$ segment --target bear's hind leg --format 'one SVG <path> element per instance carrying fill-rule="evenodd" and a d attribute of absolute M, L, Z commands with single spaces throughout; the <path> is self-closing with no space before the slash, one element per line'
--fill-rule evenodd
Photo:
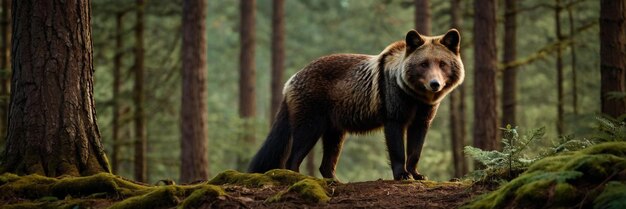
<path fill-rule="evenodd" d="M 323 143 L 323 157 L 322 162 L 319 169 L 320 172 L 324 178 L 329 178 L 336 179 L 335 173 L 336 165 L 338 161 L 341 151 L 344 139 L 345 133 L 344 131 L 333 129 L 328 129 L 324 134 L 322 139 Z"/>
<path fill-rule="evenodd" d="M 298 121 L 299 122 L 292 127 L 292 146 L 291 153 L 287 161 L 286 165 L 287 169 L 299 172 L 300 165 L 306 156 L 311 150 L 319 139 L 324 131 L 324 122 L 321 118 L 317 117 L 311 117 L 304 120 Z"/>

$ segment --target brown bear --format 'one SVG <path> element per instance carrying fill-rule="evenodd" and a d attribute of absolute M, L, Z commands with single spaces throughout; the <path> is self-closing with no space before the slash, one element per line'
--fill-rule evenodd
<path fill-rule="evenodd" d="M 306 156 L 321 137 L 323 144 L 323 159 L 319 170 L 324 178 L 335 178 L 335 169 L 346 133 L 365 133 L 383 127 L 393 174 L 395 180 L 414 179 L 425 179 L 416 169 L 426 134 L 441 101 L 445 96 L 464 80 L 464 68 L 460 55 L 460 33 L 452 28 L 446 34 L 439 36 L 424 36 L 413 30 L 408 32 L 404 41 L 394 42 L 377 55 L 347 54 L 336 54 L 322 57 L 312 62 L 294 75 L 286 83 L 283 91 L 284 99 L 268 137 L 249 165 L 249 172 L 263 172 L 276 168 L 285 168 L 296 171 Z"/>

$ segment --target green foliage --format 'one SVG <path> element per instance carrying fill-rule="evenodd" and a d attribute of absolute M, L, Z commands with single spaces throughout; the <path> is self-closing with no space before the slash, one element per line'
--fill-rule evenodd
<path fill-rule="evenodd" d="M 608 117 L 597 117 L 598 124 L 596 134 L 594 135 L 594 139 L 601 142 L 620 141 L 626 141 L 626 120 L 613 119 L 607 116 Z M 626 117 L 626 114 L 625 116 L 622 117 Z"/>
<path fill-rule="evenodd" d="M 612 182 L 608 182 L 603 192 L 595 199 L 594 204 L 594 208 L 598 209 L 602 208 L 603 209 L 617 209 L 626 208 L 626 182 L 610 181 Z"/>
<path fill-rule="evenodd" d="M 512 179 L 519 173 L 524 170 L 533 162 L 538 158 L 533 158 L 527 157 L 523 152 L 528 149 L 533 141 L 543 138 L 545 134 L 545 128 L 541 128 L 530 131 L 529 133 L 520 137 L 517 128 L 512 128 L 510 125 L 503 129 L 504 133 L 502 142 L 504 146 L 502 151 L 494 150 L 486 151 L 479 148 L 468 146 L 465 147 L 465 153 L 487 167 L 483 170 L 475 171 L 469 175 L 472 178 L 479 181 L 487 180 L 487 178 L 496 178 L 490 180 L 497 180 L 501 178 L 506 177 L 505 179 Z"/>
<path fill-rule="evenodd" d="M 564 208 L 579 207 L 588 208 L 591 204 L 616 205 L 623 205 L 623 198 L 617 198 L 623 196 L 623 185 L 604 185 L 610 180 L 622 182 L 626 181 L 625 177 L 617 174 L 626 170 L 626 142 L 608 142 L 595 145 L 579 151 L 561 153 L 536 161 L 521 175 L 492 192 L 479 197 L 463 208 Z M 603 191 L 601 196 L 599 192 Z"/>

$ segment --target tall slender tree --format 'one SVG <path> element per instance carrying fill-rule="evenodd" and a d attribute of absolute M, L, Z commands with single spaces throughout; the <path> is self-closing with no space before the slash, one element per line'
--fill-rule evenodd
<path fill-rule="evenodd" d="M 465 137 L 466 133 L 465 128 L 466 121 L 465 110 L 465 89 L 464 85 L 460 85 L 449 95 L 450 129 L 451 134 L 452 156 L 454 164 L 454 177 L 461 177 L 468 172 L 468 168 L 466 160 L 464 156 L 463 149 L 465 145 Z M 451 0 L 451 27 L 463 31 L 461 28 L 461 0 Z"/>
<path fill-rule="evenodd" d="M 572 102 L 573 112 L 576 116 L 578 113 L 578 91 L 577 72 L 576 67 L 577 63 L 576 56 L 576 45 L 575 36 L 576 34 L 575 29 L 575 25 L 573 15 L 573 7 L 575 6 L 571 5 L 567 9 L 568 13 L 569 27 L 569 35 L 572 42 L 570 46 L 571 61 L 572 87 Z M 569 3 L 573 4 L 574 0 Z"/>
<path fill-rule="evenodd" d="M 135 147 L 134 164 L 135 180 L 143 182 L 147 181 L 147 161 L 146 157 L 147 147 L 147 141 L 144 108 L 144 93 L 143 89 L 144 85 L 144 8 L 145 4 L 144 0 L 136 0 L 136 15 L 135 36 L 135 49 L 134 78 L 133 97 L 135 108 L 134 112 L 135 128 L 135 140 L 134 149 Z"/>
<path fill-rule="evenodd" d="M 626 114 L 626 98 L 622 97 L 612 98 L 608 93 L 617 92 L 626 93 L 626 58 L 626 2 L 614 0 L 601 0 L 600 25 L 600 59 L 601 81 L 601 112 L 616 118 Z"/>
<path fill-rule="evenodd" d="M 474 54 L 474 126 L 473 130 L 474 146 L 486 150 L 493 150 L 499 148 L 499 137 L 498 128 L 496 85 L 497 56 L 496 43 L 496 0 L 474 0 L 474 7 Z"/>
<path fill-rule="evenodd" d="M 271 122 L 275 121 L 273 116 L 278 112 L 278 109 L 282 101 L 283 80 L 284 72 L 285 49 L 284 45 L 285 35 L 284 6 L 284 0 L 273 0 L 272 8 L 272 43 L 271 47 L 272 53 L 271 63 L 272 67 L 271 86 L 271 109 L 270 113 Z"/>
<path fill-rule="evenodd" d="M 561 137 L 564 133 L 564 93 L 563 86 L 564 78 L 563 71 L 562 48 L 562 43 L 564 39 L 561 30 L 561 22 L 560 15 L 562 8 L 560 0 L 555 0 L 554 13 L 555 11 L 555 23 L 557 43 L 556 56 L 557 85 L 557 134 Z"/>
<path fill-rule="evenodd" d="M 11 0 L 2 0 L 1 5 L 2 12 L 0 22 L 0 72 L 2 72 L 0 75 L 0 148 L 4 143 L 6 134 L 6 130 L 8 125 L 7 117 L 9 106 L 10 87 L 11 71 L 10 59 L 11 43 L 10 36 L 11 38 Z"/>
<path fill-rule="evenodd" d="M 125 12 L 118 12 L 116 15 L 115 52 L 113 63 L 113 85 L 112 108 L 113 113 L 112 124 L 112 143 L 111 164 L 113 172 L 119 172 L 119 157 L 121 144 L 119 135 L 120 131 L 120 99 L 121 79 L 122 57 L 124 52 L 123 45 L 123 19 Z"/>
<path fill-rule="evenodd" d="M 244 131 L 243 140 L 250 144 L 254 144 L 255 139 L 254 134 L 254 127 L 252 123 L 253 120 L 256 115 L 256 108 L 255 81 L 256 77 L 255 60 L 255 30 L 256 0 L 241 0 L 240 3 L 240 45 L 241 43 L 240 54 L 239 103 L 239 117 L 244 120 Z M 246 163 L 242 156 L 239 160 L 239 167 L 244 168 Z"/>
<path fill-rule="evenodd" d="M 206 0 L 183 0 L 183 5 L 182 32 L 183 36 L 182 55 L 182 83 L 181 128 L 182 137 L 181 142 L 181 182 L 190 182 L 198 180 L 206 180 L 208 176 L 207 132 L 207 95 L 206 79 L 207 75 L 206 36 L 206 14 L 207 4 Z"/>
<path fill-rule="evenodd" d="M 501 126 L 505 127 L 508 125 L 516 125 L 516 115 L 517 75 L 516 77 L 517 72 L 516 67 L 508 65 L 508 64 L 516 60 L 516 30 L 517 26 L 516 22 L 517 6 L 516 8 L 517 0 L 505 0 L 504 30 L 503 57 L 503 62 L 505 65 L 502 82 L 502 121 Z"/>
<path fill-rule="evenodd" d="M 414 0 L 415 12 L 414 16 L 415 20 L 415 29 L 420 33 L 424 35 L 430 35 L 431 33 L 431 13 L 429 0 Z"/>
<path fill-rule="evenodd" d="M 91 1 L 67 1 L 51 0 L 49 1 L 14 1 L 13 21 L 14 29 L 12 42 L 16 43 L 12 48 L 12 62 L 13 70 L 11 103 L 9 113 L 9 125 L 6 148 L 4 152 L 0 173 L 9 172 L 20 174 L 37 174 L 51 176 L 70 175 L 74 176 L 94 174 L 100 172 L 110 172 L 108 161 L 101 143 L 101 138 L 96 121 L 96 113 L 93 95 L 93 77 L 94 73 L 91 31 Z"/>

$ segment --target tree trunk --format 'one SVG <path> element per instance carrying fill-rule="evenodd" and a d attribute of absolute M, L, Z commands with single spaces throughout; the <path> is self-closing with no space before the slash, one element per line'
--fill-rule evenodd
<path fill-rule="evenodd" d="M 10 50 L 11 42 L 10 38 L 11 32 L 11 0 L 2 0 L 2 14 L 0 22 L 1 43 L 0 56 L 0 69 L 2 73 L 0 75 L 0 147 L 4 147 L 4 143 L 8 124 L 7 122 L 9 105 L 10 91 L 11 68 L 10 63 Z"/>
<path fill-rule="evenodd" d="M 414 0 L 415 8 L 415 16 L 414 14 L 415 22 L 415 29 L 421 34 L 426 35 L 430 35 L 431 33 L 431 13 L 429 5 L 429 0 Z"/>
<path fill-rule="evenodd" d="M 116 24 L 115 49 L 113 73 L 113 88 L 112 109 L 113 113 L 112 124 L 112 144 L 113 142 L 111 157 L 111 161 L 112 171 L 115 173 L 119 172 L 119 160 L 120 148 L 121 144 L 119 135 L 120 131 L 120 104 L 119 99 L 120 101 L 121 75 L 121 61 L 124 49 L 123 48 L 123 40 L 122 36 L 123 30 L 123 19 L 124 13 L 119 11 L 116 16 Z"/>
<path fill-rule="evenodd" d="M 601 0 L 600 25 L 600 37 L 601 41 L 600 46 L 601 90 L 601 112 L 616 118 L 626 114 L 626 98 L 613 98 L 609 97 L 608 93 L 613 92 L 626 92 L 626 60 L 624 59 L 626 56 L 626 3 L 623 1 L 609 0 Z"/>
<path fill-rule="evenodd" d="M 465 126 L 464 95 L 465 89 L 464 85 L 460 85 L 449 95 L 450 119 L 450 125 L 452 150 L 452 154 L 454 165 L 454 177 L 463 177 L 468 171 L 466 160 L 463 151 L 465 144 L 465 134 L 466 136 Z M 451 0 L 451 28 L 461 29 L 461 9 L 460 0 Z"/>
<path fill-rule="evenodd" d="M 564 104 L 563 83 L 563 70 L 562 53 L 562 49 L 561 44 L 564 38 L 561 32 L 560 15 L 562 8 L 561 3 L 560 5 L 560 0 L 555 0 L 555 22 L 557 42 L 556 57 L 557 82 L 557 132 L 558 136 L 564 136 L 564 107 L 563 109 Z"/>
<path fill-rule="evenodd" d="M 135 179 L 136 181 L 145 182 L 147 181 L 147 161 L 145 156 L 147 149 L 147 142 L 145 121 L 144 108 L 144 95 L 143 91 L 144 81 L 144 45 L 143 41 L 144 25 L 144 8 L 145 4 L 144 0 L 136 0 L 136 15 L 135 38 L 135 61 L 134 68 L 135 78 L 133 92 L 133 98 L 135 105 L 134 119 L 135 121 L 135 150 L 134 163 Z"/>
<path fill-rule="evenodd" d="M 206 14 L 207 4 L 206 0 L 183 0 L 183 5 L 182 32 L 183 36 L 182 55 L 182 81 L 181 130 L 182 135 L 181 144 L 181 182 L 190 182 L 200 180 L 206 180 L 208 176 L 207 132 L 207 95 L 206 79 L 207 75 L 206 36 Z"/>
<path fill-rule="evenodd" d="M 101 137 L 96 121 L 96 114 L 93 96 L 93 77 L 94 71 L 91 32 L 91 14 L 90 1 L 51 1 L 14 1 L 13 25 L 15 30 L 13 32 L 12 65 L 14 69 L 8 131 L 7 142 L 0 173 L 9 172 L 20 174 L 37 174 L 51 176 L 70 175 L 74 176 L 94 174 L 100 172 L 111 172 L 101 141 Z"/>
<path fill-rule="evenodd" d="M 277 113 L 282 100 L 283 81 L 285 52 L 284 45 L 285 34 L 284 11 L 284 0 L 273 0 L 272 27 L 272 58 L 271 63 L 272 67 L 271 86 L 271 100 L 270 125 L 274 120 L 274 115 Z"/>
<path fill-rule="evenodd" d="M 571 59 L 572 87 L 572 101 L 573 113 L 578 116 L 578 108 L 577 85 L 576 58 L 576 54 L 575 47 L 576 49 L 575 32 L 575 27 L 573 17 L 573 6 L 568 7 L 568 16 L 570 27 L 570 39 L 572 40 L 572 44 L 570 46 Z"/>
<path fill-rule="evenodd" d="M 240 3 L 241 21 L 240 30 L 240 42 L 241 46 L 240 53 L 240 75 L 239 88 L 240 92 L 239 99 L 239 112 L 240 118 L 244 121 L 243 132 L 243 141 L 253 146 L 255 140 L 254 135 L 254 128 L 253 123 L 256 112 L 255 78 L 256 79 L 255 61 L 254 57 L 255 53 L 255 16 L 256 0 L 241 0 Z M 247 160 L 242 155 L 239 160 L 239 167 L 244 169 L 247 165 Z"/>
<path fill-rule="evenodd" d="M 475 80 L 474 85 L 474 131 L 473 135 L 474 139 L 474 146 L 486 150 L 494 150 L 499 148 L 499 138 L 497 116 L 497 107 L 496 82 L 495 82 L 497 66 L 496 37 L 496 0 L 474 0 L 474 44 L 475 48 L 474 57 L 474 76 Z"/>
<path fill-rule="evenodd" d="M 506 66 L 503 73 L 502 86 L 502 121 L 501 126 L 505 127 L 508 125 L 516 126 L 516 82 L 516 75 L 517 71 L 515 67 L 510 66 L 507 64 L 515 61 L 516 57 L 516 6 L 517 0 L 505 0 L 504 37 L 503 50 L 504 48 L 503 62 Z"/>

